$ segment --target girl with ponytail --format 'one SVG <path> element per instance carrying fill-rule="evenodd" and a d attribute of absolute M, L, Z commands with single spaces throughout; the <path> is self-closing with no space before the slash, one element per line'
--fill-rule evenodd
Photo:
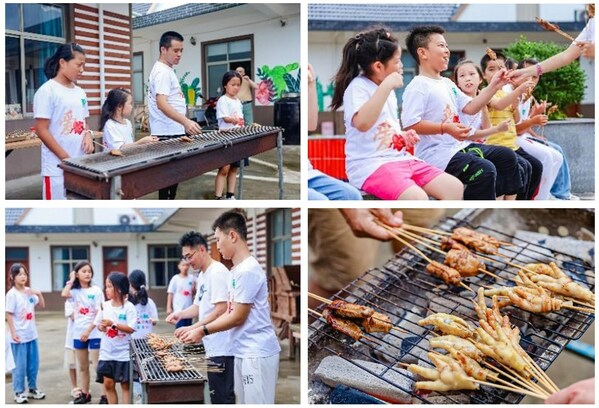
<path fill-rule="evenodd" d="M 346 170 L 350 184 L 376 197 L 387 200 L 407 199 L 412 200 L 418 199 L 427 200 L 429 195 L 439 199 L 461 199 L 463 194 L 463 185 L 458 179 L 416 158 L 406 150 L 419 141 L 419 136 L 413 131 L 402 131 L 398 119 L 398 107 L 395 90 L 403 85 L 401 54 L 396 38 L 383 26 L 360 33 L 348 40 L 343 50 L 342 63 L 335 77 L 335 89 L 331 105 L 332 110 L 336 110 L 344 105 L 344 119 L 346 131 Z"/>
<path fill-rule="evenodd" d="M 140 270 L 133 270 L 129 276 L 130 287 L 129 296 L 129 301 L 134 305 L 137 312 L 137 319 L 135 327 L 135 331 L 132 336 L 134 338 L 144 338 L 153 331 L 153 326 L 158 322 L 158 315 L 156 306 L 153 300 L 149 298 L 146 286 L 146 278 L 144 272 Z"/>

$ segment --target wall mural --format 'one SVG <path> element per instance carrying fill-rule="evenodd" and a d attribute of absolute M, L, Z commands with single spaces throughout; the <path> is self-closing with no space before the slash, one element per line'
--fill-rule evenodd
<path fill-rule="evenodd" d="M 292 63 L 284 66 L 280 65 L 272 67 L 265 65 L 257 69 L 257 76 L 260 80 L 257 84 L 257 88 L 255 92 L 256 105 L 271 105 L 277 100 L 281 98 L 283 93 L 300 93 L 300 71 L 298 63 Z M 297 69 L 297 72 L 294 76 L 293 74 Z"/>
<path fill-rule="evenodd" d="M 332 80 L 328 85 L 325 92 L 325 90 L 323 90 L 323 86 L 318 77 L 316 79 L 316 86 L 317 96 L 318 108 L 319 112 L 325 111 L 328 105 L 327 103 L 325 107 L 325 101 L 324 103 L 325 96 L 332 98 L 334 91 L 334 84 Z"/>
<path fill-rule="evenodd" d="M 186 72 L 180 79 L 179 82 L 182 92 L 185 98 L 186 106 L 196 106 L 196 103 L 200 97 L 201 89 L 199 85 L 200 81 L 199 76 L 193 79 L 189 85 L 185 83 L 186 79 L 190 72 Z"/>

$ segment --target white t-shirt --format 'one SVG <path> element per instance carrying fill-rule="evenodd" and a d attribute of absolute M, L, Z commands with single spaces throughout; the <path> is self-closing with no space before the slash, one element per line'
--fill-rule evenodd
<path fill-rule="evenodd" d="M 135 331 L 132 335 L 133 338 L 144 338 L 153 331 L 153 325 L 152 320 L 158 320 L 158 314 L 155 302 L 151 299 L 149 297 L 146 306 L 139 303 L 135 305 L 137 316 L 135 327 L 134 326 Z"/>
<path fill-rule="evenodd" d="M 49 132 L 63 149 L 73 158 L 85 155 L 82 145 L 86 127 L 86 119 L 89 115 L 87 96 L 81 88 L 75 85 L 71 88 L 62 85 L 53 79 L 49 79 L 36 92 L 34 98 L 34 118 L 39 119 L 49 119 Z M 41 176 L 63 176 L 63 171 L 57 166 L 62 161 L 48 149 L 45 144 L 41 146 Z"/>
<path fill-rule="evenodd" d="M 344 119 L 346 130 L 346 142 L 345 146 L 346 162 L 346 171 L 350 183 L 360 189 L 367 178 L 377 170 L 383 164 L 405 160 L 416 160 L 413 156 L 405 152 L 405 149 L 398 151 L 389 146 L 394 133 L 399 133 L 401 129 L 398 118 L 398 103 L 394 92 L 390 93 L 382 110 L 374 125 L 364 133 L 353 127 L 352 119 L 365 103 L 370 100 L 379 87 L 365 76 L 361 75 L 352 80 L 345 92 L 343 97 L 344 113 Z M 386 126 L 390 129 L 385 132 L 383 131 Z"/>
<path fill-rule="evenodd" d="M 231 351 L 236 358 L 254 358 L 267 357 L 277 354 L 281 351 L 271 320 L 268 299 L 268 290 L 265 272 L 255 258 L 251 256 L 232 268 L 230 278 L 228 312 L 232 312 L 235 303 L 249 304 L 253 305 L 246 320 L 242 325 L 230 329 L 231 343 Z"/>
<path fill-rule="evenodd" d="M 156 95 L 163 95 L 167 96 L 168 104 L 179 113 L 185 116 L 187 108 L 186 109 L 185 98 L 180 88 L 179 82 L 173 69 L 160 61 L 156 61 L 149 76 L 148 98 L 147 99 L 151 134 L 158 136 L 180 135 L 185 134 L 185 130 L 184 126 L 166 116 L 157 106 Z"/>
<path fill-rule="evenodd" d="M 128 144 L 133 143 L 132 130 L 131 124 L 129 120 L 125 118 L 125 123 L 120 123 L 112 119 L 108 119 L 104 127 L 103 132 L 104 151 L 109 151 L 113 149 L 120 149 L 123 144 Z"/>
<path fill-rule="evenodd" d="M 472 99 L 465 94 L 450 80 L 446 78 L 434 79 L 419 74 L 409 83 L 404 92 L 401 117 L 403 126 L 407 128 L 422 121 L 429 121 L 435 123 L 452 123 L 459 118 L 459 113 Z M 415 146 L 415 155 L 433 166 L 444 170 L 453 156 L 459 151 L 469 145 L 470 141 L 459 142 L 450 135 L 446 133 L 440 134 L 420 135 L 420 141 Z"/>
<path fill-rule="evenodd" d="M 196 284 L 197 290 L 196 297 L 193 303 L 199 307 L 198 321 L 202 321 L 206 315 L 210 314 L 215 308 L 214 304 L 228 301 L 228 285 L 230 278 L 230 272 L 222 263 L 215 261 L 204 272 L 200 272 Z M 206 352 L 206 357 L 230 356 L 231 352 L 229 335 L 231 331 L 225 331 L 208 335 L 203 338 L 203 342 Z"/>
<path fill-rule="evenodd" d="M 74 302 L 74 311 L 75 315 L 73 333 L 73 339 L 79 340 L 81 336 L 94 321 L 97 314 L 104 299 L 104 295 L 101 289 L 96 286 L 92 286 L 88 288 L 71 289 L 71 297 Z M 88 338 L 93 339 L 100 338 L 100 333 L 95 327 Z"/>
<path fill-rule="evenodd" d="M 185 309 L 192 305 L 193 301 L 193 285 L 196 279 L 190 272 L 186 277 L 182 277 L 180 274 L 174 275 L 169 283 L 167 293 L 173 294 L 172 306 L 174 311 L 180 311 Z"/>
<path fill-rule="evenodd" d="M 577 41 L 590 42 L 595 43 L 595 36 L 594 17 L 590 18 L 585 27 L 581 32 L 576 38 L 575 41 Z"/>
<path fill-rule="evenodd" d="M 65 348 L 67 349 L 74 350 L 73 335 L 74 322 L 73 318 L 74 314 L 74 303 L 72 299 L 67 299 L 64 306 L 65 310 L 65 316 L 67 320 L 67 327 L 65 339 Z"/>
<path fill-rule="evenodd" d="M 24 294 L 13 287 L 9 290 L 5 296 L 5 300 L 6 312 L 12 314 L 14 327 L 17 335 L 22 343 L 30 342 L 38 338 L 35 322 L 35 306 L 39 303 L 39 299 L 37 295 L 32 294 L 30 288 L 26 287 Z M 16 343 L 11 336 L 11 343 Z"/>
<path fill-rule="evenodd" d="M 105 332 L 102 333 L 99 356 L 99 361 L 130 361 L 129 348 L 129 342 L 131 335 L 117 329 L 113 330 L 111 327 L 107 327 Z M 104 319 L 109 319 L 115 324 L 128 326 L 134 329 L 137 319 L 137 313 L 135 307 L 131 302 L 127 301 L 121 306 L 116 307 L 112 305 L 112 301 L 107 301 L 102 304 L 102 308 L 96 316 L 95 321 L 96 327 Z"/>
<path fill-rule="evenodd" d="M 243 118 L 243 109 L 242 104 L 240 100 L 236 98 L 235 99 L 231 98 L 225 94 L 218 99 L 216 109 L 216 113 L 218 121 L 218 125 L 219 129 L 228 129 L 241 127 L 239 125 L 226 122 L 222 119 L 226 117 L 233 118 L 231 117 Z"/>

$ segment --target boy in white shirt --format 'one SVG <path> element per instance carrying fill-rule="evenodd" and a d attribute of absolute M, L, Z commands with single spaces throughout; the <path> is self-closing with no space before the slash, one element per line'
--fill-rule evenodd
<path fill-rule="evenodd" d="M 192 231 L 182 236 L 179 243 L 182 248 L 183 258 L 191 267 L 200 271 L 197 282 L 197 294 L 193 305 L 182 311 L 172 313 L 167 318 L 168 323 L 172 323 L 182 319 L 198 316 L 198 322 L 191 326 L 178 328 L 174 334 L 183 341 L 200 342 L 195 340 L 202 331 L 204 325 L 215 320 L 227 311 L 229 271 L 223 264 L 211 258 L 205 238 L 199 233 Z M 234 383 L 234 358 L 231 351 L 229 331 L 224 331 L 206 336 L 202 339 L 207 357 L 224 368 L 224 372 L 208 372 L 208 380 L 212 404 L 235 404 Z"/>
<path fill-rule="evenodd" d="M 200 125 L 186 117 L 186 105 L 184 96 L 180 88 L 179 82 L 172 66 L 179 64 L 183 50 L 183 37 L 178 33 L 170 30 L 161 35 L 159 48 L 160 52 L 159 60 L 155 63 L 149 76 L 148 97 L 148 107 L 151 135 L 158 136 L 159 140 L 165 140 L 170 138 L 183 136 L 187 133 L 192 134 L 197 134 L 201 132 Z M 177 183 L 159 191 L 159 199 L 175 199 Z"/>
<path fill-rule="evenodd" d="M 193 304 L 193 296 L 195 289 L 195 278 L 190 272 L 191 268 L 183 259 L 178 263 L 179 274 L 175 275 L 172 277 L 167 290 L 167 305 L 166 310 L 168 316 L 173 312 L 183 311 Z M 192 323 L 192 318 L 182 319 L 176 322 L 176 328 L 186 326 L 190 326 Z"/>
<path fill-rule="evenodd" d="M 245 218 L 241 213 L 230 211 L 219 216 L 213 225 L 218 248 L 224 259 L 231 259 L 233 263 L 229 291 L 228 311 L 216 320 L 202 326 L 202 330 L 197 334 L 197 338 L 184 340 L 190 344 L 200 340 L 206 335 L 230 330 L 232 352 L 235 357 L 235 393 L 239 404 L 274 404 L 279 362 L 280 347 L 271 321 L 266 274 L 258 262 L 251 254 L 247 245 L 247 230 Z"/>

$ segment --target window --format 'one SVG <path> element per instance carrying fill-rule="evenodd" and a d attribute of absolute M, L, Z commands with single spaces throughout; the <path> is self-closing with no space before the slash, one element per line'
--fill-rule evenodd
<path fill-rule="evenodd" d="M 203 87 L 202 91 L 207 92 L 204 97 L 213 97 L 221 95 L 222 79 L 225 73 L 230 70 L 233 70 L 239 66 L 251 66 L 253 42 L 253 37 L 249 37 L 224 40 L 217 42 L 203 44 L 207 79 L 206 79 L 207 87 Z M 252 70 L 246 69 L 246 73 L 251 76 Z"/>
<path fill-rule="evenodd" d="M 133 53 L 132 68 L 132 78 L 133 98 L 135 104 L 144 104 L 145 88 L 143 77 L 143 52 Z"/>
<path fill-rule="evenodd" d="M 10 276 L 10 268 L 13 264 L 18 263 L 23 264 L 29 271 L 29 249 L 26 247 L 5 247 L 5 293 L 10 289 L 12 284 Z M 31 282 L 29 280 L 28 285 L 31 286 Z"/>
<path fill-rule="evenodd" d="M 179 272 L 177 267 L 181 257 L 181 249 L 176 245 L 149 245 L 149 277 L 151 288 L 160 287 L 167 287 L 170 280 L 173 276 Z"/>
<path fill-rule="evenodd" d="M 69 280 L 70 273 L 78 262 L 85 261 L 90 259 L 90 250 L 89 246 L 67 246 L 55 247 L 51 247 L 52 265 L 52 273 L 53 291 L 61 291 L 64 286 L 65 282 Z"/>
<path fill-rule="evenodd" d="M 277 267 L 291 264 L 292 260 L 291 247 L 291 209 L 279 209 L 270 213 L 268 221 L 269 225 L 270 241 L 269 271 L 272 267 Z"/>
<path fill-rule="evenodd" d="M 33 99 L 35 92 L 47 79 L 43 71 L 44 62 L 53 55 L 59 46 L 66 42 L 65 10 L 63 5 L 49 4 L 5 4 L 6 17 L 5 47 L 6 51 L 6 70 L 5 74 L 6 88 L 5 104 L 20 104 L 23 114 L 33 113 Z"/>

